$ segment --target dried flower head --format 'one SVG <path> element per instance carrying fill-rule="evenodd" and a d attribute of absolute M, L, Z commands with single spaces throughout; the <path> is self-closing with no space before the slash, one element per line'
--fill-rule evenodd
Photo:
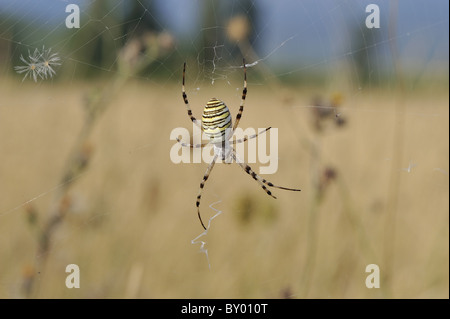
<path fill-rule="evenodd" d="M 47 50 L 43 47 L 41 52 L 37 49 L 35 49 L 32 54 L 29 50 L 28 53 L 28 60 L 26 60 L 21 54 L 20 59 L 26 65 L 18 66 L 14 67 L 15 71 L 20 74 L 25 73 L 22 82 L 29 76 L 31 78 L 37 83 L 38 78 L 45 79 L 52 76 L 56 74 L 54 67 L 55 66 L 61 65 L 59 57 L 57 53 L 51 53 L 51 48 Z"/>
<path fill-rule="evenodd" d="M 226 31 L 227 35 L 230 40 L 230 41 L 237 42 L 245 40 L 248 36 L 250 32 L 251 27 L 247 17 L 243 15 L 237 15 L 229 20 Z"/>
<path fill-rule="evenodd" d="M 317 132 L 323 131 L 326 120 L 327 121 L 330 119 L 334 119 L 334 122 L 337 127 L 343 127 L 347 122 L 345 118 L 340 114 L 339 109 L 342 104 L 344 98 L 341 93 L 334 93 L 329 101 L 323 101 L 321 97 L 319 96 L 314 97 L 312 103 L 313 106 L 312 111 L 312 118 L 314 127 Z"/>
<path fill-rule="evenodd" d="M 42 66 L 41 64 L 43 74 L 45 78 L 50 77 L 50 78 L 57 73 L 55 71 L 52 67 L 61 65 L 60 61 L 61 61 L 57 53 L 51 53 L 51 49 L 50 47 L 47 51 L 43 46 L 43 51 L 41 56 Z"/>
<path fill-rule="evenodd" d="M 14 69 L 15 69 L 17 73 L 22 74 L 20 73 L 25 73 L 25 77 L 21 80 L 24 81 L 28 76 L 32 77 L 35 82 L 37 82 L 37 80 L 38 76 L 42 78 L 43 78 L 41 70 L 41 66 L 39 61 L 40 55 L 39 51 L 36 48 L 35 51 L 31 54 L 28 50 L 28 55 L 29 61 L 28 61 L 21 55 L 19 59 L 27 65 L 21 66 L 15 66 Z"/>

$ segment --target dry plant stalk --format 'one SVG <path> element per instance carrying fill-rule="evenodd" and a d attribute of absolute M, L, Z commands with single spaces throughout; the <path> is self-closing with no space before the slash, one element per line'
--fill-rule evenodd
<path fill-rule="evenodd" d="M 393 272 L 395 260 L 395 239 L 400 182 L 401 174 L 395 174 L 398 167 L 400 167 L 403 159 L 405 120 L 405 90 L 404 79 L 399 59 L 396 31 L 397 29 L 398 1 L 393 1 L 391 5 L 389 20 L 389 27 L 388 31 L 391 41 L 389 41 L 391 54 L 394 67 L 394 76 L 396 80 L 397 90 L 397 95 L 396 112 L 394 113 L 396 125 L 394 127 L 392 150 L 393 158 L 391 162 L 391 172 L 388 188 L 385 222 L 385 227 L 386 233 L 384 245 L 384 265 L 383 278 L 384 286 L 391 287 L 392 285 Z M 387 291 L 387 297 L 391 297 L 392 291 Z"/>
<path fill-rule="evenodd" d="M 114 96 L 126 83 L 131 76 L 135 75 L 151 64 L 162 55 L 173 48 L 173 39 L 170 34 L 164 33 L 157 34 L 147 33 L 137 39 L 131 39 L 122 49 L 119 53 L 118 64 L 118 70 L 111 84 L 97 94 L 90 94 L 84 99 L 85 115 L 83 126 L 72 148 L 62 173 L 60 182 L 47 218 L 42 222 L 41 227 L 37 227 L 38 237 L 35 265 L 26 267 L 28 271 L 24 272 L 22 287 L 24 296 L 28 298 L 33 297 L 38 297 L 40 280 L 36 280 L 36 275 L 44 272 L 47 259 L 50 253 L 53 236 L 63 221 L 71 206 L 71 198 L 69 194 L 69 190 L 76 180 L 86 171 L 93 152 L 93 147 L 89 141 L 89 137 L 99 118 L 109 107 Z M 36 212 L 30 204 L 27 208 L 30 225 L 36 224 Z"/>
<path fill-rule="evenodd" d="M 310 169 L 311 179 L 311 202 L 308 213 L 307 248 L 305 254 L 305 263 L 300 280 L 301 284 L 301 289 L 297 295 L 301 298 L 308 298 L 316 264 L 316 257 L 318 249 L 318 228 L 320 224 L 320 207 L 326 199 L 327 190 L 332 182 L 339 188 L 344 206 L 343 212 L 352 228 L 364 254 L 371 260 L 378 260 L 369 237 L 355 206 L 355 204 L 345 183 L 345 177 L 340 174 L 338 168 L 323 165 L 322 160 L 320 139 L 315 140 L 297 135 L 300 145 L 305 145 L 311 155 L 311 165 Z M 280 100 L 289 105 L 293 99 L 282 89 L 282 85 L 275 75 L 264 65 L 253 49 L 248 39 L 250 26 L 245 17 L 239 16 L 230 20 L 227 30 L 227 35 L 230 40 L 236 42 L 243 56 L 249 56 L 250 60 L 257 61 L 262 73 L 267 74 L 268 84 L 273 87 L 275 94 L 280 94 Z M 325 121 L 333 121 L 335 129 L 343 128 L 347 123 L 347 119 L 341 115 L 338 111 L 343 99 L 341 93 L 336 93 L 327 101 L 314 99 L 311 115 L 311 124 L 317 136 L 323 134 Z M 395 177 L 390 184 L 391 190 L 388 200 L 388 209 L 390 213 L 386 221 L 389 236 L 386 240 L 385 259 L 392 263 L 392 242 L 395 231 L 395 214 L 391 214 L 396 208 L 399 185 L 398 174 L 391 174 Z M 394 145 L 397 160 L 401 158 L 402 132 L 403 124 L 397 127 Z M 293 127 L 297 127 L 294 114 L 288 117 Z M 384 284 L 381 291 L 385 296 L 389 295 Z M 398 162 L 393 164 L 393 169 L 399 166 Z M 403 116 L 404 112 L 399 111 L 399 116 Z M 292 110 L 292 106 L 287 109 Z"/>

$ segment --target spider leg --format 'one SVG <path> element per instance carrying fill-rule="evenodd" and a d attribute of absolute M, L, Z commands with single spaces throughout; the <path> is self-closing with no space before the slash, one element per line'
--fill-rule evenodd
<path fill-rule="evenodd" d="M 200 144 L 192 144 L 181 142 L 181 141 L 178 137 L 176 138 L 177 142 L 181 144 L 181 146 L 185 147 L 194 148 L 200 148 L 204 147 L 210 143 L 208 142 Z"/>
<path fill-rule="evenodd" d="M 260 132 L 253 135 L 247 137 L 247 136 L 242 139 L 234 140 L 230 141 L 231 144 L 236 144 L 240 143 L 245 142 L 248 140 L 252 139 L 256 137 L 260 134 L 267 132 L 272 127 L 269 127 L 264 130 Z"/>
<path fill-rule="evenodd" d="M 188 115 L 193 123 L 199 127 L 201 128 L 201 126 L 196 118 L 194 117 L 188 101 L 187 95 L 185 89 L 185 76 L 186 62 L 184 62 L 183 70 L 182 87 L 182 97 L 184 102 L 186 106 Z"/>
<path fill-rule="evenodd" d="M 247 91 L 247 83 L 246 68 L 245 59 L 243 59 L 244 78 L 244 85 L 242 95 L 242 97 L 239 110 L 236 116 L 236 119 L 232 129 L 233 131 L 234 132 L 238 125 L 243 112 L 245 99 L 246 99 Z"/>
<path fill-rule="evenodd" d="M 209 165 L 200 184 L 200 188 L 197 196 L 196 203 L 197 210 L 198 214 L 198 217 L 204 229 L 207 230 L 202 220 L 200 213 L 200 209 L 199 209 L 202 192 L 205 184 L 215 164 L 218 157 L 218 154 L 215 154 L 213 159 L 211 163 Z"/>
<path fill-rule="evenodd" d="M 275 185 L 267 180 L 263 178 L 254 172 L 248 164 L 238 158 L 233 148 L 232 155 L 232 157 L 241 168 L 255 180 L 257 181 L 266 193 L 274 198 L 276 198 L 266 186 L 272 187 L 285 190 L 294 191 L 301 191 L 300 189 L 296 189 Z"/>

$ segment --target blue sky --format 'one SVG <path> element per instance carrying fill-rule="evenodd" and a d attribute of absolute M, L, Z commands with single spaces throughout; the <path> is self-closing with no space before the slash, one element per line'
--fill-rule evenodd
<path fill-rule="evenodd" d="M 387 28 L 392 2 L 387 0 L 368 1 L 305 0 L 283 0 L 277 1 L 259 0 L 253 2 L 262 18 L 257 23 L 257 36 L 261 41 L 258 50 L 261 57 L 268 57 L 269 62 L 288 62 L 292 59 L 310 59 L 312 64 L 315 58 L 321 60 L 351 53 L 352 32 L 360 28 L 366 16 L 365 9 L 368 4 L 373 3 L 379 5 L 381 26 L 387 38 Z M 449 45 L 449 2 L 442 0 L 401 0 L 399 4 L 397 23 L 397 36 L 402 56 L 413 61 L 441 60 L 448 63 Z M 204 29 L 200 20 L 202 4 L 207 0 L 184 1 L 178 0 L 154 1 L 157 12 L 152 12 L 161 27 L 170 31 L 179 38 L 194 43 Z M 50 28 L 61 23 L 66 17 L 65 8 L 68 3 L 79 4 L 82 11 L 86 10 L 88 5 L 95 1 L 81 0 L 20 0 L 0 0 L 0 12 L 8 17 L 16 17 L 24 21 Z M 112 1 L 111 14 L 118 14 L 126 9 L 127 1 Z M 239 0 L 227 2 L 231 7 L 231 13 L 239 11 L 241 3 Z M 380 41 L 379 46 L 387 45 L 386 37 Z M 82 12 L 82 21 L 90 21 Z M 217 27 L 223 28 L 222 21 L 217 21 Z M 147 1 L 139 0 L 145 7 Z M 275 49 L 275 54 L 268 56 Z M 279 45 L 288 40 L 284 45 Z"/>

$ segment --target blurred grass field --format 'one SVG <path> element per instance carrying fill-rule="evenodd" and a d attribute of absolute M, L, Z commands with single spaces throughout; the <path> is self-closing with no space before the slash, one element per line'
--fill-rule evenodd
<path fill-rule="evenodd" d="M 398 115 L 396 92 L 376 90 L 353 94 L 345 93 L 341 113 L 347 123 L 338 130 L 330 120 L 321 133 L 313 130 L 311 99 L 321 88 L 284 89 L 282 93 L 250 84 L 246 105 L 240 126 L 258 128 L 271 126 L 279 129 L 279 163 L 277 173 L 265 177 L 276 184 L 303 189 L 299 194 L 275 189 L 276 200 L 269 198 L 238 165 L 217 164 L 206 185 L 201 205 L 204 221 L 215 214 L 211 206 L 224 212 L 214 220 L 207 236 L 200 238 L 206 241 L 211 269 L 204 254 L 190 241 L 203 232 L 195 212 L 195 197 L 207 164 L 172 164 L 168 153 L 175 142 L 168 138 L 175 127 L 193 128 L 180 95 L 180 85 L 168 84 L 160 86 L 131 81 L 118 93 L 88 139 L 92 157 L 88 167 L 75 181 L 69 191 L 70 211 L 55 231 L 45 265 L 39 270 L 32 267 L 42 256 L 36 255 L 40 223 L 51 214 L 53 202 L 69 152 L 84 121 L 83 96 L 93 87 L 103 88 L 101 83 L 80 84 L 36 83 L 2 79 L 0 87 L 0 261 L 0 298 L 21 298 L 28 277 L 34 277 L 36 286 L 32 297 L 49 298 L 449 298 L 449 130 L 448 89 L 408 91 L 403 98 L 406 110 Z M 194 112 L 199 118 L 204 103 L 214 95 L 226 102 L 235 117 L 241 92 L 218 86 L 213 92 L 188 90 L 189 99 Z M 399 118 L 404 119 L 401 166 L 392 167 L 396 155 L 393 135 Z M 65 285 L 67 264 L 78 264 L 81 272 L 81 289 L 68 289 Z M 367 264 L 379 264 L 382 278 L 379 289 L 368 289 L 365 285 Z M 317 175 L 329 166 L 336 174 L 317 199 Z M 396 212 L 388 211 L 393 173 L 399 178 Z M 37 220 L 29 221 L 30 208 Z M 258 172 L 258 163 L 250 165 Z"/>

